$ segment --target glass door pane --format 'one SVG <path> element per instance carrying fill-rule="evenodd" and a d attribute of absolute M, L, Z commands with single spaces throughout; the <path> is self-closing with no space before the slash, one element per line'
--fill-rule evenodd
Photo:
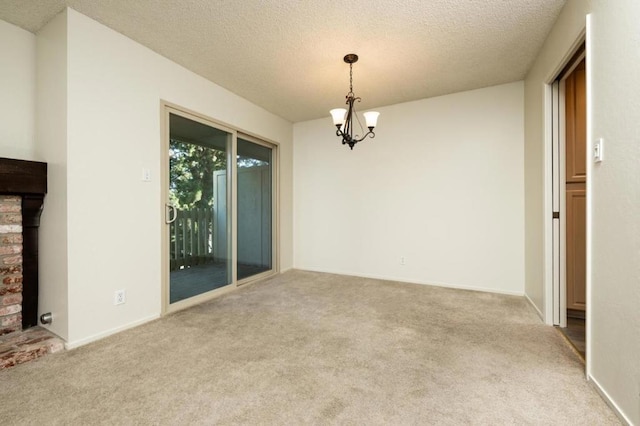
<path fill-rule="evenodd" d="M 169 257 L 170 281 L 169 303 L 174 303 L 231 284 L 231 244 L 229 220 L 228 183 L 228 156 L 232 141 L 232 133 L 171 113 L 169 117 L 169 201 L 173 211 L 171 215 L 176 218 L 169 225 Z"/>
<path fill-rule="evenodd" d="M 239 138 L 237 144 L 237 279 L 240 280 L 272 269 L 272 149 L 268 147 Z"/>

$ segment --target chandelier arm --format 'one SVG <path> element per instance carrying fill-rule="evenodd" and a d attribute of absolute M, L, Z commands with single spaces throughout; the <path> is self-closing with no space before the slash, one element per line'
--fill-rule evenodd
<path fill-rule="evenodd" d="M 363 126 L 357 113 L 356 114 L 354 110 L 355 121 L 356 120 L 358 125 L 360 129 L 360 131 L 364 132 L 364 126 Z M 361 98 L 357 97 L 359 98 L 355 98 L 359 101 L 357 102 L 361 102 Z M 359 140 L 363 140 L 366 136 L 366 133 L 365 135 Z M 356 133 L 356 138 L 357 140 L 358 136 Z M 352 127 L 354 127 L 353 125 Z"/>
<path fill-rule="evenodd" d="M 352 139 L 352 140 L 354 144 L 363 141 L 368 135 L 368 137 L 373 138 L 375 137 L 375 132 L 374 134 L 373 130 L 370 130 L 360 138 Z"/>

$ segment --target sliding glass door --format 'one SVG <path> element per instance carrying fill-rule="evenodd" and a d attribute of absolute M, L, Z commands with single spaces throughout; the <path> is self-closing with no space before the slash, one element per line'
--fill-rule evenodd
<path fill-rule="evenodd" d="M 273 228 L 272 215 L 273 184 L 272 151 L 270 147 L 238 137 L 237 152 L 237 221 L 237 276 L 239 280 L 259 274 L 272 269 L 272 232 Z"/>
<path fill-rule="evenodd" d="M 165 288 L 165 312 L 199 302 L 236 283 L 274 273 L 274 158 L 275 146 L 247 136 L 238 136 L 235 130 L 166 106 L 166 155 L 168 171 L 165 175 L 165 234 L 164 238 Z"/>
<path fill-rule="evenodd" d="M 176 114 L 169 114 L 170 133 L 169 140 L 169 201 L 168 205 L 170 272 L 170 283 L 169 302 L 174 303 L 231 284 L 231 250 L 228 225 L 229 209 L 227 198 L 228 153 L 232 139 L 232 133 Z"/>

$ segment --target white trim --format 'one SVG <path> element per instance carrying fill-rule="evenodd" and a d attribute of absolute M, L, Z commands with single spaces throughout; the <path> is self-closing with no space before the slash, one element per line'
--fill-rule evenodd
<path fill-rule="evenodd" d="M 566 207 L 566 101 L 565 97 L 566 89 L 565 81 L 568 75 L 564 75 L 561 80 L 552 84 L 553 101 L 555 108 L 552 115 L 553 128 L 552 137 L 553 155 L 552 168 L 553 184 L 552 197 L 553 211 L 559 212 L 559 218 L 553 221 L 553 272 L 554 276 L 553 281 L 553 325 L 557 325 L 563 328 L 567 327 L 566 272 L 566 232 L 567 228 Z"/>
<path fill-rule="evenodd" d="M 535 304 L 525 292 L 524 296 L 525 298 L 534 310 L 538 315 L 543 322 L 544 322 L 544 316 L 542 312 Z"/>
<path fill-rule="evenodd" d="M 585 22 L 585 26 L 580 32 L 574 41 L 557 64 L 556 67 L 549 72 L 545 80 L 547 84 L 550 84 L 557 79 L 562 71 L 567 65 L 577 51 L 580 46 L 586 39 L 586 19 Z"/>
<path fill-rule="evenodd" d="M 620 420 L 631 426 L 634 424 L 631 421 L 609 395 L 594 377 L 587 375 L 587 381 L 591 383 L 595 389 L 597 391 L 604 401 L 612 410 Z"/>
<path fill-rule="evenodd" d="M 545 324 L 554 325 L 554 292 L 553 277 L 554 257 L 553 246 L 554 242 L 553 233 L 553 221 L 552 216 L 553 198 L 552 175 L 553 171 L 552 156 L 553 131 L 552 112 L 552 85 L 571 59 L 581 44 L 585 43 L 586 49 L 590 48 L 586 39 L 586 26 L 588 19 L 588 14 L 585 24 L 585 29 L 583 29 L 553 70 L 548 74 L 544 88 L 544 164 L 544 171 L 543 230 L 544 282 L 544 302 Z M 589 304 L 588 299 L 589 289 L 589 265 L 587 265 L 587 308 Z M 587 341 L 587 369 L 589 364 L 589 345 Z M 587 320 L 587 339 L 589 336 L 589 324 Z M 561 211 L 561 222 L 564 217 L 564 211 Z M 587 115 L 587 127 L 591 119 Z M 589 237 L 589 228 L 587 228 L 587 240 Z M 587 191 L 587 197 L 591 195 Z M 566 308 L 565 310 L 565 322 L 566 320 Z M 589 256 L 586 263 L 590 261 Z"/>
<path fill-rule="evenodd" d="M 558 134 L 559 150 L 558 155 L 559 177 L 559 190 L 558 194 L 559 202 L 560 221 L 559 234 L 559 252 L 556 257 L 559 261 L 559 326 L 563 328 L 567 328 L 567 282 L 566 278 L 567 270 L 567 262 L 566 258 L 567 248 L 566 235 L 567 227 L 566 204 L 566 120 L 566 77 L 559 83 L 558 116 Z"/>
<path fill-rule="evenodd" d="M 564 74 L 563 81 L 576 69 L 582 60 L 586 58 L 586 48 L 579 56 L 575 58 L 574 62 L 570 65 L 570 67 L 565 70 L 564 69 Z M 586 34 L 583 30 L 583 37 L 586 37 Z"/>
<path fill-rule="evenodd" d="M 594 136 L 593 133 L 591 116 L 592 110 L 592 84 L 590 68 L 591 48 L 591 36 L 592 32 L 591 27 L 591 14 L 587 14 L 586 19 L 585 52 L 586 64 L 586 108 L 587 124 L 586 135 L 587 141 L 586 196 L 586 277 L 586 325 L 586 373 L 588 378 L 592 372 L 592 364 L 591 360 L 592 349 L 592 340 L 591 336 L 592 324 L 592 315 L 589 315 L 592 304 L 592 273 L 593 239 L 592 234 L 593 224 L 593 161 L 592 157 Z"/>
<path fill-rule="evenodd" d="M 155 314 L 150 316 L 149 316 L 124 325 L 116 327 L 82 339 L 65 343 L 65 347 L 67 350 L 74 349 L 104 338 L 114 334 L 116 334 L 129 329 L 134 328 L 157 319 L 160 318 L 160 314 Z"/>
<path fill-rule="evenodd" d="M 544 291 L 544 322 L 548 325 L 553 325 L 554 317 L 554 292 L 553 282 L 554 278 L 553 221 L 551 214 L 553 207 L 553 170 L 552 159 L 553 121 L 552 117 L 553 111 L 553 93 L 552 82 L 544 85 L 544 136 L 543 140 L 544 164 L 544 179 L 543 210 L 541 213 L 543 216 L 543 243 L 544 269 L 543 273 L 544 281 L 543 285 Z"/>
<path fill-rule="evenodd" d="M 489 293 L 509 295 L 514 296 L 525 296 L 524 289 L 520 292 L 503 291 L 491 288 L 459 285 L 441 282 L 427 281 L 409 279 L 398 277 L 394 277 L 382 275 L 370 274 L 366 274 L 344 271 L 338 271 L 324 270 L 319 268 L 297 267 L 293 269 L 304 271 L 324 273 L 357 277 L 405 283 L 425 285 L 437 287 L 449 288 L 463 290 L 475 291 Z"/>
<path fill-rule="evenodd" d="M 565 222 L 562 218 L 561 196 L 564 186 L 561 182 L 561 170 L 560 166 L 561 162 L 561 126 L 564 110 L 562 107 L 564 84 L 561 85 L 558 81 L 554 81 L 551 85 L 551 92 L 552 96 L 551 107 L 552 116 L 551 121 L 551 168 L 552 182 L 551 203 L 553 212 L 559 212 L 560 216 L 556 219 L 552 218 L 552 239 L 553 243 L 552 256 L 553 282 L 552 286 L 553 302 L 553 325 L 561 325 L 562 319 L 561 311 L 562 291 L 561 267 L 562 263 L 561 256 L 562 251 L 561 234 Z"/>

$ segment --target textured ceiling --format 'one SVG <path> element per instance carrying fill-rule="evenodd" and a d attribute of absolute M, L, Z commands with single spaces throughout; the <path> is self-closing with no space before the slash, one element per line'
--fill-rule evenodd
<path fill-rule="evenodd" d="M 357 53 L 361 58 L 354 66 L 354 93 L 362 98 L 360 110 L 510 82 L 523 79 L 564 4 L 564 0 L 296 0 L 0 0 L 0 18 L 35 33 L 66 6 L 70 7 L 110 27 L 208 79 L 282 117 L 294 122 L 328 116 L 328 109 L 342 106 L 349 85 L 348 66 L 342 59 L 346 53 Z"/>

